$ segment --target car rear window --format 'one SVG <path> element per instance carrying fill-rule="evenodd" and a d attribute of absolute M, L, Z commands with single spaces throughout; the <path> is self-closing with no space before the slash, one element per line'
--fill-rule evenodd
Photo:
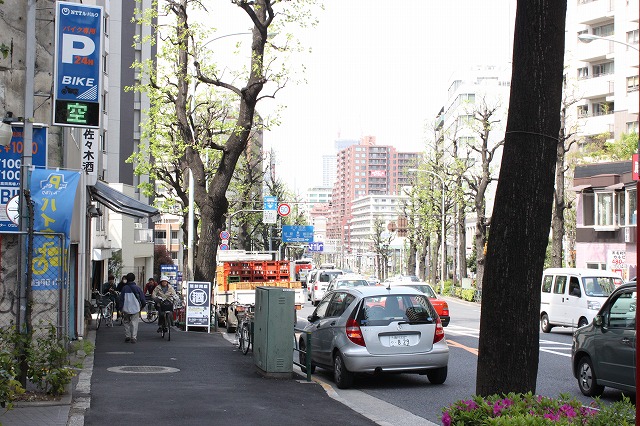
<path fill-rule="evenodd" d="M 335 277 L 343 274 L 340 272 L 320 272 L 320 274 L 318 280 L 320 282 L 327 282 L 327 283 L 334 279 Z"/>
<path fill-rule="evenodd" d="M 430 298 L 437 298 L 437 297 L 433 290 L 429 285 L 423 284 L 409 284 L 411 285 L 407 285 L 407 287 L 410 287 L 415 289 L 424 293 Z"/>
<path fill-rule="evenodd" d="M 359 305 L 355 320 L 362 326 L 380 326 L 387 325 L 394 321 L 404 321 L 412 323 L 435 323 L 437 315 L 433 307 L 425 295 L 409 294 L 403 295 L 387 295 L 371 297 L 365 297 Z"/>

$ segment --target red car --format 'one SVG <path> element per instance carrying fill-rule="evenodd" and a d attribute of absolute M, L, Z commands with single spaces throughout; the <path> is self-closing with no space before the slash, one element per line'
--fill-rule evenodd
<path fill-rule="evenodd" d="M 449 308 L 447 303 L 444 299 L 439 299 L 437 295 L 431 286 L 425 282 L 405 281 L 388 281 L 383 284 L 393 286 L 406 286 L 411 287 L 426 294 L 429 300 L 434 307 L 440 318 L 443 326 L 446 327 L 450 321 Z"/>

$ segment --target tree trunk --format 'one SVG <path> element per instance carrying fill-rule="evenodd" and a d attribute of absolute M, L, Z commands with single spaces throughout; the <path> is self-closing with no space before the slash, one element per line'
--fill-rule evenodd
<path fill-rule="evenodd" d="M 415 243 L 413 239 L 409 239 L 409 243 L 407 263 L 407 275 L 416 275 L 416 260 L 417 248 Z"/>
<path fill-rule="evenodd" d="M 458 267 L 460 272 L 459 279 L 467 278 L 468 274 L 467 273 L 466 243 L 465 213 L 464 208 L 458 216 L 458 224 L 457 224 L 459 232 L 458 245 L 458 261 L 459 265 Z"/>
<path fill-rule="evenodd" d="M 566 0 L 518 0 L 515 27 L 511 92 L 503 157 L 492 218 L 484 274 L 476 389 L 476 393 L 484 396 L 497 393 L 536 391 L 539 350 L 539 321 L 540 285 L 551 220 L 558 135 L 560 128 L 560 110 L 562 95 Z"/>
<path fill-rule="evenodd" d="M 564 183 L 565 177 L 565 145 L 564 147 L 565 135 L 564 129 L 565 123 L 565 109 L 563 108 L 561 116 L 561 126 L 559 140 L 557 146 L 557 152 L 554 199 L 552 222 L 552 239 L 551 262 L 552 267 L 563 267 L 563 242 L 565 233 L 564 224 L 564 214 L 566 206 L 565 201 L 565 187 Z"/>

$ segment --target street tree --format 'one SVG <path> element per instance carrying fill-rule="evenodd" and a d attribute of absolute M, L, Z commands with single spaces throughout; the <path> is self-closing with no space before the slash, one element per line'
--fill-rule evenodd
<path fill-rule="evenodd" d="M 374 252 L 378 260 L 376 273 L 380 281 L 384 281 L 387 277 L 387 272 L 390 254 L 390 245 L 394 238 L 394 233 L 388 231 L 382 218 L 376 216 L 374 220 L 371 237 L 373 253 Z"/>
<path fill-rule="evenodd" d="M 194 241 L 195 248 L 193 276 L 195 280 L 211 281 L 215 278 L 216 257 L 220 231 L 225 229 L 225 219 L 229 206 L 227 192 L 238 162 L 253 135 L 270 126 L 273 120 L 267 117 L 256 121 L 258 103 L 265 98 L 274 98 L 294 76 L 286 64 L 290 53 L 299 50 L 293 35 L 287 32 L 290 26 L 314 24 L 312 17 L 314 0 L 292 2 L 281 0 L 232 0 L 246 18 L 236 34 L 244 34 L 249 23 L 251 40 L 245 65 L 229 71 L 230 64 L 216 64 L 215 40 L 231 34 L 219 36 L 212 30 L 215 19 L 199 0 L 165 0 L 159 14 L 149 9 L 138 11 L 140 20 L 153 26 L 159 39 L 157 62 L 135 63 L 143 76 L 142 83 L 134 88 L 148 93 L 151 104 L 142 126 L 149 144 L 133 155 L 137 173 L 150 175 L 150 183 L 143 189 L 150 191 L 156 181 L 162 181 L 171 192 L 168 199 L 175 195 L 184 207 L 189 171 L 193 175 L 194 197 L 199 220 Z M 137 38 L 135 43 L 155 43 L 154 38 Z M 285 44 L 277 45 L 273 35 Z M 153 162 L 145 161 L 145 155 L 153 158 Z M 237 45 L 239 52 L 244 45 L 239 41 Z M 243 56 L 238 52 L 238 62 Z"/>
<path fill-rule="evenodd" d="M 463 159 L 460 166 L 455 169 L 462 170 L 462 177 L 466 182 L 473 205 L 473 210 L 475 214 L 475 225 L 474 244 L 476 252 L 476 286 L 481 290 L 483 283 L 483 277 L 485 262 L 484 248 L 487 243 L 488 229 L 490 225 L 490 220 L 487 216 L 486 205 L 487 192 L 491 183 L 497 179 L 493 175 L 492 164 L 498 151 L 504 144 L 503 137 L 496 140 L 494 134 L 498 132 L 503 119 L 500 115 L 501 109 L 500 100 L 489 101 L 484 97 L 480 97 L 471 109 L 472 121 L 468 123 L 475 137 L 466 139 L 466 148 L 471 157 L 467 160 Z"/>
<path fill-rule="evenodd" d="M 513 392 L 535 392 L 539 352 L 539 323 L 540 285 L 550 229 L 561 106 L 565 32 L 566 0 L 518 0 L 515 22 L 511 91 L 503 155 L 489 235 L 483 283 L 483 291 L 478 354 L 476 393 L 480 395 Z"/>

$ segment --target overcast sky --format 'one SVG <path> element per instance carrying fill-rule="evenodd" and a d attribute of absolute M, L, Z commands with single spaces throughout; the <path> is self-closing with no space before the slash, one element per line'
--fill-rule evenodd
<path fill-rule="evenodd" d="M 280 126 L 265 134 L 265 148 L 273 147 L 278 155 L 277 172 L 290 188 L 302 194 L 309 186 L 321 184 L 321 155 L 333 153 L 333 143 L 338 138 L 357 139 L 365 135 L 375 135 L 378 145 L 392 145 L 404 151 L 423 151 L 425 136 L 425 123 L 432 121 L 446 99 L 447 83 L 453 71 L 476 65 L 503 65 L 510 62 L 515 11 L 515 0 L 455 0 L 443 1 L 421 0 L 374 1 L 368 0 L 325 0 L 325 10 L 318 13 L 319 25 L 301 35 L 313 50 L 299 59 L 306 65 L 308 84 L 288 87 L 277 94 L 277 102 L 285 106 Z M 228 27 L 229 33 L 238 32 L 238 27 Z M 259 108 L 269 107 L 259 104 Z"/>

